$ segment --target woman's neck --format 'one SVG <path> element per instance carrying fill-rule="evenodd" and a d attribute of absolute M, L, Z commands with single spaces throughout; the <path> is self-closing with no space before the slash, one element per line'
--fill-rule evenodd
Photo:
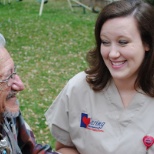
<path fill-rule="evenodd" d="M 114 82 L 118 90 L 120 96 L 123 103 L 124 108 L 127 108 L 129 105 L 132 99 L 136 93 L 136 91 L 134 87 L 135 81 L 133 80 L 126 81 L 120 80 L 114 80 Z"/>

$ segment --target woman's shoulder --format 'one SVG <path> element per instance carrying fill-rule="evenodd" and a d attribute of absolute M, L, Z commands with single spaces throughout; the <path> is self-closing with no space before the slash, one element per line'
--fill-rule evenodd
<path fill-rule="evenodd" d="M 80 72 L 73 76 L 69 81 L 72 82 L 76 81 L 80 82 L 81 81 L 85 81 L 86 80 L 86 76 L 87 74 L 83 71 L 81 72 Z"/>
<path fill-rule="evenodd" d="M 74 76 L 69 80 L 67 85 L 72 88 L 76 87 L 77 88 L 86 88 L 88 86 L 89 88 L 87 81 L 86 80 L 86 76 L 87 74 L 83 71 L 81 72 L 80 72 Z"/>

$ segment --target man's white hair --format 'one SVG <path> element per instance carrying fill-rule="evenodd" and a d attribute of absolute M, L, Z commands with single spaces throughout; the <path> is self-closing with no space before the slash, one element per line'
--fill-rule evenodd
<path fill-rule="evenodd" d="M 6 41 L 3 35 L 0 33 L 0 47 L 5 47 Z"/>

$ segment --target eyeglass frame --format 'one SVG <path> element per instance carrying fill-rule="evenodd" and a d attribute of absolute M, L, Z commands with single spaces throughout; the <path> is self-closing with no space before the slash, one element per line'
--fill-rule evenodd
<path fill-rule="evenodd" d="M 9 87 L 12 86 L 8 84 L 9 80 L 12 79 L 14 79 L 14 76 L 17 75 L 17 68 L 15 64 L 13 73 L 6 78 L 7 79 L 1 80 L 0 79 L 0 84 L 5 83 L 7 83 L 8 88 Z"/>

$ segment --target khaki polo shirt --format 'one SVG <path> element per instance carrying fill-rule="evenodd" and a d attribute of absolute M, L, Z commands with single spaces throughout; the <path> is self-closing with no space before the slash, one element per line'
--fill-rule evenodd
<path fill-rule="evenodd" d="M 143 142 L 143 137 L 147 135 L 154 136 L 154 98 L 152 98 L 143 94 L 139 93 L 136 94 L 127 108 L 124 108 L 120 96 L 116 87 L 112 81 L 105 89 L 99 92 L 94 92 L 89 86 L 86 81 L 86 75 L 83 71 L 72 78 L 67 84 L 49 108 L 45 114 L 46 118 L 48 124 L 52 134 L 56 140 L 66 145 L 71 146 L 75 146 L 80 153 L 81 154 L 146 154 L 146 148 Z M 148 154 L 154 154 L 154 144 L 148 150 Z"/>

